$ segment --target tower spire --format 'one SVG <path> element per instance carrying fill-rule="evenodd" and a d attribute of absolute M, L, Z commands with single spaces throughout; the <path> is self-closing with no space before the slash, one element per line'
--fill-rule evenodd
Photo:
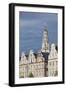
<path fill-rule="evenodd" d="M 48 30 L 46 25 L 44 28 L 42 40 L 42 52 L 49 52 L 49 48 L 48 37 Z"/>

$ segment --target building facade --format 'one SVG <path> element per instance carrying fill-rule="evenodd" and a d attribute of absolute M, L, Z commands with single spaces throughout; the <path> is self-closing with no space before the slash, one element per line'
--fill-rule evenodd
<path fill-rule="evenodd" d="M 51 44 L 51 48 L 49 47 L 48 36 L 48 31 L 46 27 L 43 33 L 42 43 L 42 47 L 40 51 L 36 53 L 33 52 L 33 50 L 30 50 L 28 55 L 24 55 L 26 54 L 23 52 L 19 61 L 19 76 L 20 78 L 35 77 L 44 77 L 53 76 L 57 76 L 58 74 L 58 50 L 56 50 L 56 48 L 55 44 Z"/>
<path fill-rule="evenodd" d="M 51 47 L 50 53 L 48 59 L 48 76 L 57 76 L 58 74 L 58 52 L 55 47 L 55 44 L 52 44 Z"/>
<path fill-rule="evenodd" d="M 44 68 L 45 64 L 44 66 L 45 62 L 45 61 L 41 53 L 39 51 L 37 55 L 34 54 L 32 50 L 31 49 L 28 56 L 27 56 L 23 53 L 22 52 L 21 60 L 19 62 L 19 76 L 22 77 L 26 77 L 24 78 L 29 77 L 44 77 L 45 73 L 44 75 L 45 69 Z"/>

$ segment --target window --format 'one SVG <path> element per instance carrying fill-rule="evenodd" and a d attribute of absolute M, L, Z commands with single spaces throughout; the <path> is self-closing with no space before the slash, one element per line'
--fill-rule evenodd
<path fill-rule="evenodd" d="M 54 67 L 54 63 L 53 61 L 53 65 Z"/>
<path fill-rule="evenodd" d="M 50 65 L 51 67 L 51 62 L 49 63 Z"/>

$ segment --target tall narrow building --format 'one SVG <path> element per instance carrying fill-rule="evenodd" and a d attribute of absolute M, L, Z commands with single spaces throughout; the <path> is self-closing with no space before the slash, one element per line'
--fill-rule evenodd
<path fill-rule="evenodd" d="M 41 51 L 43 55 L 43 56 L 45 59 L 45 67 L 44 65 L 45 71 L 45 75 L 43 75 L 47 77 L 48 75 L 48 61 L 49 49 L 48 36 L 48 31 L 46 26 L 45 26 L 43 34 L 42 43 L 42 47 Z"/>
<path fill-rule="evenodd" d="M 49 48 L 48 37 L 48 31 L 46 25 L 43 33 L 42 44 L 42 52 L 49 52 Z"/>

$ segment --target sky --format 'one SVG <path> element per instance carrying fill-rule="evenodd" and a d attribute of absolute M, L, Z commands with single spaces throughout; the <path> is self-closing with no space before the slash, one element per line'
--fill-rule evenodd
<path fill-rule="evenodd" d="M 47 13 L 33 12 L 21 12 L 23 11 L 19 12 L 19 51 L 20 55 L 22 52 L 29 53 L 29 50 L 33 50 L 35 52 L 40 49 L 41 49 L 42 43 L 42 34 L 44 30 L 45 26 L 47 26 L 48 32 L 48 36 L 49 44 L 55 43 L 56 45 L 58 41 L 58 18 L 57 13 Z"/>

